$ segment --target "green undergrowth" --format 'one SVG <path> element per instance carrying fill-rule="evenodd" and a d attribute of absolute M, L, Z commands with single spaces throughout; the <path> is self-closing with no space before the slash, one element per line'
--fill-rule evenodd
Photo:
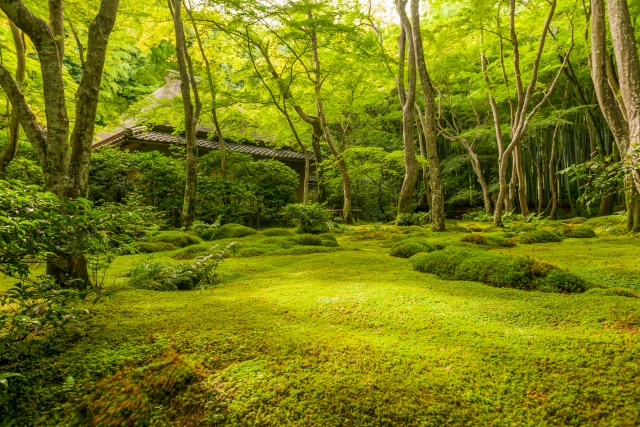
<path fill-rule="evenodd" d="M 0 425 L 21 426 L 139 425 L 144 426 L 445 426 L 538 426 L 632 426 L 640 419 L 640 292 L 639 238 L 614 235 L 503 247 L 460 242 L 473 223 L 460 221 L 447 232 L 437 234 L 423 227 L 400 232 L 393 225 L 377 231 L 368 225 L 340 234 L 330 233 L 340 247 L 295 245 L 292 240 L 299 235 L 253 235 L 198 244 L 174 251 L 117 257 L 105 280 L 114 297 L 89 309 L 91 314 L 67 329 L 65 334 L 47 333 L 18 344 L 0 357 L 0 366 L 24 376 L 10 379 L 8 388 L 0 394 Z M 242 258 L 236 254 L 224 260 L 219 267 L 220 280 L 207 289 L 184 292 L 158 292 L 130 287 L 127 274 L 138 261 L 148 259 L 165 266 L 186 262 L 171 256 L 195 247 L 225 246 L 230 241 L 253 246 L 344 251 Z M 464 280 L 445 279 L 413 270 L 411 261 L 388 255 L 396 246 L 418 242 L 445 249 L 417 255 L 412 259 L 458 251 L 479 266 L 529 257 L 522 265 L 537 279 L 546 278 L 546 286 L 566 286 L 561 273 L 567 272 L 594 286 L 583 293 L 536 292 L 489 286 L 467 276 Z M 509 239 L 521 233 L 498 229 L 481 235 Z M 551 229 L 561 230 L 568 224 L 559 223 Z"/>
<path fill-rule="evenodd" d="M 162 232 L 148 239 L 148 243 L 163 243 L 172 245 L 176 247 L 181 248 L 201 243 L 203 241 L 196 236 L 188 233 L 176 231 L 172 232 L 167 230 L 166 232 Z"/>

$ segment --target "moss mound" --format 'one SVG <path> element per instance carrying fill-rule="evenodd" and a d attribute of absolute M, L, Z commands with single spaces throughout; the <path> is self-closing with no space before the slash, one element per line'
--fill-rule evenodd
<path fill-rule="evenodd" d="M 170 243 L 162 242 L 136 242 L 132 245 L 141 253 L 152 253 L 166 251 L 171 251 L 177 249 L 177 247 Z"/>
<path fill-rule="evenodd" d="M 487 242 L 490 246 L 495 246 L 499 247 L 508 248 L 517 246 L 516 240 L 512 237 L 508 238 L 501 236 L 489 236 L 485 238 Z"/>
<path fill-rule="evenodd" d="M 438 249 L 431 244 L 424 242 L 411 239 L 410 240 L 402 242 L 394 247 L 393 248 L 390 253 L 391 256 L 403 258 L 409 258 L 419 253 L 426 253 L 434 251 Z"/>
<path fill-rule="evenodd" d="M 328 223 L 317 223 L 310 225 L 300 225 L 296 230 L 296 234 L 318 234 L 327 233 L 330 231 Z"/>
<path fill-rule="evenodd" d="M 292 240 L 296 245 L 305 246 L 324 246 L 324 242 L 319 236 L 310 234 L 304 234 L 299 236 L 294 237 Z"/>
<path fill-rule="evenodd" d="M 536 230 L 519 234 L 517 239 L 519 243 L 529 244 L 532 243 L 541 243 L 558 242 L 562 241 L 562 237 L 555 233 L 551 231 L 544 229 L 536 229 Z"/>
<path fill-rule="evenodd" d="M 622 215 L 610 215 L 606 216 L 591 218 L 582 225 L 588 226 L 595 229 L 602 227 L 608 227 L 625 226 L 627 219 L 627 217 Z"/>
<path fill-rule="evenodd" d="M 318 235 L 318 236 L 322 241 L 324 246 L 329 247 L 335 247 L 339 246 L 336 237 L 329 233 L 323 233 Z"/>
<path fill-rule="evenodd" d="M 196 257 L 204 255 L 210 252 L 213 246 L 209 243 L 205 243 L 186 247 L 179 250 L 174 253 L 171 258 L 183 260 L 188 259 L 192 259 Z"/>
<path fill-rule="evenodd" d="M 479 245 L 487 245 L 488 243 L 487 239 L 483 236 L 478 234 L 470 234 L 465 236 L 459 241 L 466 243 L 471 243 Z"/>
<path fill-rule="evenodd" d="M 567 227 L 563 229 L 563 233 L 564 237 L 569 238 L 595 238 L 596 234 L 594 230 L 587 226 L 579 225 L 577 226 Z"/>
<path fill-rule="evenodd" d="M 182 232 L 163 232 L 147 240 L 152 243 L 168 243 L 176 247 L 181 248 L 189 246 L 198 244 L 203 241 L 194 235 Z"/>
<path fill-rule="evenodd" d="M 426 273 L 431 273 L 445 279 L 475 281 L 498 287 L 507 287 L 525 290 L 533 290 L 537 289 L 548 292 L 583 292 L 587 287 L 585 281 L 571 273 L 560 270 L 555 266 L 526 257 L 511 257 L 477 249 L 450 247 L 444 250 L 418 255 L 411 259 L 415 270 Z"/>
<path fill-rule="evenodd" d="M 201 236 L 206 240 L 212 241 L 213 240 L 218 240 L 232 238 L 240 238 L 248 236 L 258 234 L 254 229 L 238 224 L 233 223 L 229 223 L 222 226 L 218 228 L 205 230 Z"/>
<path fill-rule="evenodd" d="M 293 234 L 290 230 L 283 228 L 270 228 L 272 229 L 267 229 L 260 232 L 261 235 L 270 237 L 281 236 L 293 236 Z"/>

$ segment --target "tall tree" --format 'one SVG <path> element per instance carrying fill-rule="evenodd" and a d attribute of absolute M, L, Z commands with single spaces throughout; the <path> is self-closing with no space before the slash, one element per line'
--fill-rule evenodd
<path fill-rule="evenodd" d="M 402 127 L 404 156 L 405 174 L 398 200 L 398 214 L 410 212 L 412 200 L 418 175 L 418 163 L 415 156 L 414 139 L 414 126 L 417 78 L 416 69 L 416 51 L 414 45 L 414 39 L 412 31 L 412 25 L 406 13 L 407 0 L 396 0 L 396 10 L 400 18 L 401 27 L 398 39 L 398 66 L 397 89 L 402 111 Z M 407 85 L 405 88 L 405 62 L 407 70 Z"/>
<path fill-rule="evenodd" d="M 518 155 L 520 143 L 527 131 L 531 120 L 551 95 L 568 58 L 573 46 L 568 49 L 559 70 L 539 102 L 532 104 L 536 89 L 540 64 L 547 36 L 556 8 L 556 0 L 551 1 L 548 14 L 544 24 L 533 63 L 530 83 L 525 87 L 520 62 L 519 42 L 515 23 L 516 11 L 516 0 L 510 0 L 509 20 L 510 24 L 510 41 L 512 45 L 516 94 L 516 100 L 509 100 L 510 112 L 509 134 L 510 138 L 509 143 L 505 145 L 501 123 L 500 114 L 487 69 L 488 61 L 483 51 L 481 55 L 481 63 L 483 75 L 486 83 L 489 88 L 489 99 L 493 116 L 498 150 L 498 173 L 499 191 L 494 210 L 494 225 L 502 226 L 502 213 L 509 188 L 506 179 L 510 156 L 514 156 L 512 177 L 520 176 L 520 186 L 524 185 L 521 160 Z M 526 198 L 523 187 L 519 195 L 523 213 L 528 212 L 526 205 Z M 507 76 L 501 51 L 501 64 L 503 71 L 505 85 L 509 87 Z"/>
<path fill-rule="evenodd" d="M 411 0 L 411 22 L 413 42 L 417 69 L 423 93 L 424 113 L 421 117 L 421 123 L 425 140 L 426 151 L 429 167 L 431 190 L 431 201 L 430 206 L 432 226 L 432 231 L 445 231 L 444 192 L 442 181 L 440 163 L 437 147 L 437 134 L 435 116 L 435 93 L 432 82 L 427 70 L 424 54 L 420 25 L 419 0 Z"/>
<path fill-rule="evenodd" d="M 4 175 L 6 166 L 13 160 L 17 153 L 20 134 L 20 125 L 18 119 L 18 114 L 12 110 L 10 114 L 9 127 L 9 133 L 7 143 L 0 157 L 0 178 Z M 16 82 L 20 84 L 24 82 L 26 71 L 26 53 L 23 33 L 18 28 L 13 22 L 9 20 L 9 24 L 13 39 L 16 53 L 16 60 L 17 64 L 16 68 L 15 77 Z"/>
<path fill-rule="evenodd" d="M 180 78 L 180 86 L 184 111 L 184 123 L 186 150 L 186 172 L 184 200 L 181 219 L 181 227 L 189 227 L 195 219 L 196 194 L 197 190 L 197 159 L 198 151 L 196 137 L 196 129 L 201 109 L 201 104 L 191 61 L 186 44 L 181 12 L 182 4 L 181 0 L 169 0 L 169 7 L 174 24 L 176 40 L 176 54 Z M 193 102 L 191 93 L 193 89 Z"/>
<path fill-rule="evenodd" d="M 634 161 L 634 152 L 640 133 L 640 68 L 633 29 L 626 0 L 611 0 L 607 2 L 609 15 L 609 24 L 616 63 L 617 76 L 619 80 L 619 87 L 612 70 L 607 47 L 606 24 L 605 20 L 606 12 L 604 0 L 591 0 L 592 25 L 591 30 L 591 73 L 599 105 L 616 142 L 622 160 L 627 163 Z M 625 179 L 625 196 L 628 218 L 627 227 L 629 231 L 640 231 L 640 177 L 635 166 L 634 171 Z M 616 96 L 619 89 L 620 99 Z"/>
<path fill-rule="evenodd" d="M 46 131 L 42 128 L 16 80 L 6 68 L 0 64 L 0 84 L 10 101 L 20 124 L 33 147 L 37 160 L 43 171 L 46 189 L 61 197 L 76 197 L 86 190 L 88 182 L 88 170 L 100 85 L 109 37 L 114 25 L 120 0 L 101 0 L 99 11 L 91 23 L 89 29 L 87 58 L 76 96 L 76 116 L 70 144 L 69 139 L 69 123 L 60 52 L 64 48 L 59 48 L 60 37 L 52 29 L 48 23 L 34 15 L 21 0 L 0 0 L 0 8 L 11 21 L 30 38 L 38 54 L 42 78 L 46 123 Z M 85 287 L 89 282 L 85 257 L 60 253 L 48 258 L 47 272 L 62 284 L 71 285 L 75 279 L 81 279 Z M 50 16 L 51 21 L 58 21 L 58 10 L 63 4 L 52 0 L 55 7 L 55 16 Z"/>

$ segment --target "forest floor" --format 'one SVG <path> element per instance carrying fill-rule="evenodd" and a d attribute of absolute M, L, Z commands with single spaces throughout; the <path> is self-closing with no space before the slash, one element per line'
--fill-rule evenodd
<path fill-rule="evenodd" d="M 451 231 L 436 234 L 424 228 L 358 227 L 336 235 L 342 250 L 328 253 L 227 259 L 220 265 L 220 282 L 206 290 L 162 292 L 129 288 L 126 275 L 134 263 L 149 256 L 167 263 L 179 262 L 164 253 L 125 256 L 116 260 L 106 280 L 115 297 L 90 308 L 90 315 L 68 329 L 65 335 L 24 342 L 4 357 L 10 371 L 23 373 L 0 399 L 0 424 L 8 426 L 39 425 L 198 425 L 323 426 L 572 425 L 633 426 L 640 420 L 640 298 L 609 294 L 598 289 L 571 295 L 490 287 L 481 283 L 445 280 L 413 270 L 409 260 L 389 256 L 389 242 L 417 236 L 431 243 L 459 243 L 470 223 L 449 223 Z M 532 256 L 558 265 L 603 288 L 622 286 L 640 292 L 640 238 L 602 233 L 595 239 L 566 239 L 558 243 L 525 244 L 493 251 Z"/>

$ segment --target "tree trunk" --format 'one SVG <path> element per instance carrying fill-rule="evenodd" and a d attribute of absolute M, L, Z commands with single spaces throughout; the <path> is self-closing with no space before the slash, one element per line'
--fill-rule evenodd
<path fill-rule="evenodd" d="M 527 199 L 526 190 L 526 180 L 523 168 L 522 155 L 521 145 L 518 143 L 514 151 L 515 156 L 514 156 L 517 175 L 518 189 L 518 198 L 522 215 L 526 217 L 529 213 L 528 203 Z"/>
<path fill-rule="evenodd" d="M 431 80 L 427 71 L 424 55 L 422 39 L 420 29 L 419 0 L 411 0 L 411 18 L 412 22 L 410 27 L 412 31 L 413 45 L 415 52 L 416 67 L 420 79 L 423 92 L 424 104 L 423 128 L 426 150 L 428 158 L 432 200 L 431 201 L 431 209 L 432 231 L 445 231 L 444 191 L 442 182 L 441 171 L 437 146 L 437 135 L 435 119 L 435 96 Z M 417 176 L 417 163 L 416 165 L 416 178 Z"/>
<path fill-rule="evenodd" d="M 314 27 L 311 32 L 311 45 L 313 53 L 315 81 L 314 87 L 316 98 L 316 111 L 327 143 L 337 163 L 343 182 L 343 219 L 345 223 L 352 223 L 353 221 L 351 210 L 351 185 L 346 162 L 336 148 L 329 130 L 323 108 L 323 104 L 321 98 L 321 87 L 322 83 L 316 31 Z M 308 13 L 309 18 L 313 18 L 310 10 Z"/>
<path fill-rule="evenodd" d="M 558 135 L 559 125 L 556 125 L 554 130 L 548 168 L 549 174 L 549 184 L 551 192 L 551 209 L 549 219 L 554 220 L 556 219 L 557 208 L 558 202 L 558 195 L 556 178 L 556 174 L 555 170 L 557 153 L 557 139 Z"/>
<path fill-rule="evenodd" d="M 0 157 L 0 177 L 4 176 L 7 165 L 13 160 L 17 153 L 20 135 L 20 126 L 17 113 L 12 110 L 10 114 L 9 127 L 9 134 L 7 143 Z M 20 31 L 10 19 L 9 23 L 13 38 L 16 52 L 17 63 L 15 79 L 18 84 L 22 83 L 25 79 L 26 67 L 26 63 L 25 46 L 23 37 Z"/>
<path fill-rule="evenodd" d="M 423 186 L 425 193 L 425 198 L 430 211 L 431 209 L 431 193 L 428 181 L 427 174 L 427 170 L 426 166 L 422 166 L 421 170 L 422 172 L 422 180 Z M 424 146 L 422 134 L 421 130 L 421 126 L 417 127 L 418 139 L 419 148 L 421 156 L 426 159 L 427 158 Z M 421 123 L 419 115 L 416 119 L 418 123 Z"/>
<path fill-rule="evenodd" d="M 396 7 L 401 23 L 401 32 L 398 40 L 399 54 L 397 86 L 402 109 L 402 124 L 404 159 L 405 174 L 398 198 L 398 214 L 410 212 L 413 193 L 417 179 L 417 162 L 415 157 L 413 131 L 415 94 L 416 90 L 416 71 L 415 50 L 413 43 L 411 24 L 405 10 L 407 0 L 396 0 Z M 408 90 L 404 85 L 404 77 L 405 55 L 408 50 L 407 68 L 408 72 Z"/>
<path fill-rule="evenodd" d="M 181 14 L 181 0 L 169 0 L 169 5 L 173 20 L 176 36 L 176 54 L 180 76 L 180 85 L 183 103 L 185 127 L 185 139 L 187 156 L 186 163 L 186 169 L 185 192 L 182 213 L 182 227 L 186 228 L 192 225 L 195 218 L 195 214 L 197 187 L 197 156 L 196 127 L 200 110 L 200 103 L 185 40 L 184 31 Z M 195 108 L 192 101 L 191 94 L 193 88 L 196 104 Z"/>
<path fill-rule="evenodd" d="M 49 22 L 52 31 L 55 39 L 55 43 L 57 47 L 58 56 L 60 64 L 62 64 L 64 56 L 64 44 L 65 36 L 64 32 L 63 9 L 63 5 L 62 0 L 48 0 Z"/>

